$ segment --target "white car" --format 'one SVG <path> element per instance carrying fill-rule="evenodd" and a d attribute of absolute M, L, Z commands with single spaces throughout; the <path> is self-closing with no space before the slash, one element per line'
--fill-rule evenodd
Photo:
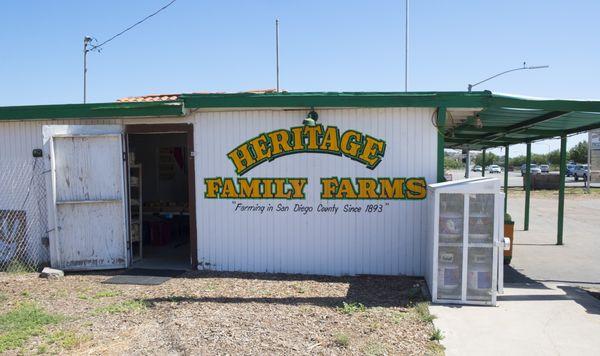
<path fill-rule="evenodd" d="M 502 170 L 500 166 L 496 165 L 491 165 L 488 167 L 489 173 L 502 173 Z"/>
<path fill-rule="evenodd" d="M 575 181 L 579 181 L 579 178 L 583 178 L 583 180 L 587 181 L 588 169 L 588 165 L 586 164 L 577 164 L 573 171 L 573 176 Z"/>

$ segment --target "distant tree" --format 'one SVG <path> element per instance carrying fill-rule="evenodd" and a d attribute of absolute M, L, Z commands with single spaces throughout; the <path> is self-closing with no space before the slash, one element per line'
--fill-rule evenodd
<path fill-rule="evenodd" d="M 512 166 L 519 166 L 519 167 L 523 164 L 525 164 L 526 159 L 527 158 L 523 155 L 515 157 L 511 158 L 510 157 L 509 164 Z"/>
<path fill-rule="evenodd" d="M 546 164 L 548 160 L 546 154 L 535 154 L 535 153 L 531 155 L 531 162 L 539 165 L 540 164 Z"/>
<path fill-rule="evenodd" d="M 486 167 L 492 164 L 494 164 L 501 163 L 499 158 L 500 157 L 495 154 L 491 152 L 486 152 L 485 158 L 485 162 L 483 162 L 483 156 L 484 155 L 480 154 L 475 158 L 475 165 L 479 165 L 483 167 Z"/>
<path fill-rule="evenodd" d="M 547 154 L 547 160 L 549 164 L 554 165 L 558 165 L 560 162 L 560 151 L 558 150 L 553 150 Z"/>
<path fill-rule="evenodd" d="M 460 169 L 464 167 L 463 163 L 457 158 L 446 156 L 444 158 L 444 164 L 446 169 Z"/>
<path fill-rule="evenodd" d="M 576 163 L 587 163 L 588 157 L 588 145 L 587 141 L 584 141 L 580 142 L 569 150 L 568 154 L 568 158 Z"/>

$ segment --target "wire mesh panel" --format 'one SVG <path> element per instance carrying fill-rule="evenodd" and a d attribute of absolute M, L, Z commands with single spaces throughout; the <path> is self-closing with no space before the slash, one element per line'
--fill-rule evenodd
<path fill-rule="evenodd" d="M 39 269 L 41 265 L 46 264 L 49 260 L 46 209 L 46 193 L 44 171 L 42 158 L 31 158 L 30 160 L 16 161 L 0 161 L 0 271 L 31 271 Z"/>

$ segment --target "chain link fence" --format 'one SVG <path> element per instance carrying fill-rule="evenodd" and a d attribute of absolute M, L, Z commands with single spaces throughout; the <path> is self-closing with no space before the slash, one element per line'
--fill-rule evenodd
<path fill-rule="evenodd" d="M 49 261 L 46 202 L 45 173 L 42 158 L 32 158 L 28 161 L 0 161 L 0 271 L 16 272 L 37 270 Z"/>

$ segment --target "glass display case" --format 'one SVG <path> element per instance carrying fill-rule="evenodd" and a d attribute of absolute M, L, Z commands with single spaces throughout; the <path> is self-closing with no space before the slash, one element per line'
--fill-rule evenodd
<path fill-rule="evenodd" d="M 504 245 L 504 238 L 502 233 L 503 211 L 503 195 L 500 191 L 500 181 L 495 178 L 475 178 L 430 185 L 428 195 L 431 221 L 428 242 L 426 277 L 431 293 L 433 302 L 450 303 L 495 305 L 497 293 L 502 291 L 503 267 L 501 258 Z"/>

